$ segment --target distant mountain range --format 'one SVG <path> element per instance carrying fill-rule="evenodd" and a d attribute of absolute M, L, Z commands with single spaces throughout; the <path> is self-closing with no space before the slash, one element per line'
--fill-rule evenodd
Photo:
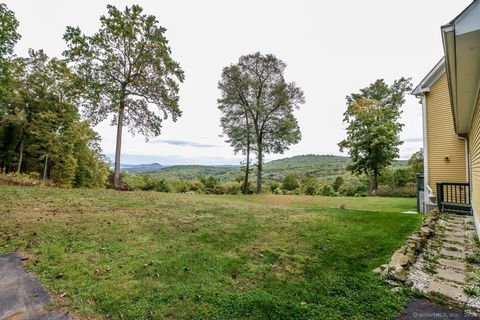
<path fill-rule="evenodd" d="M 264 164 L 264 179 L 267 181 L 281 181 L 289 173 L 293 173 L 298 177 L 307 176 L 311 176 L 327 180 L 331 180 L 338 176 L 350 175 L 346 170 L 346 166 L 350 163 L 350 159 L 347 157 L 328 155 L 301 155 L 268 162 Z M 122 170 L 129 173 L 133 173 L 142 174 L 157 178 L 174 179 L 184 179 L 189 180 L 196 179 L 200 176 L 213 176 L 221 181 L 230 181 L 244 174 L 243 173 L 240 166 L 216 166 L 194 165 L 185 165 L 163 166 L 157 163 L 137 165 L 122 165 Z M 394 167 L 405 166 L 407 161 L 401 160 L 395 162 Z M 254 180 L 254 172 L 251 179 Z"/>
<path fill-rule="evenodd" d="M 130 164 L 121 164 L 121 170 L 125 172 L 132 173 L 140 174 L 143 173 L 153 171 L 166 167 L 158 163 L 152 163 L 150 164 L 140 164 L 136 165 Z"/>

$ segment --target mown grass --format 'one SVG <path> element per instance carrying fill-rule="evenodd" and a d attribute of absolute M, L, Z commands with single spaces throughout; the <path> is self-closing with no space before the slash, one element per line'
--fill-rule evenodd
<path fill-rule="evenodd" d="M 408 299 L 408 292 L 393 293 L 372 270 L 387 261 L 389 257 L 420 224 L 421 216 L 399 213 L 415 206 L 415 199 L 294 197 L 282 196 L 210 196 L 170 194 L 151 192 L 116 192 L 108 190 L 63 190 L 59 189 L 0 186 L 0 252 L 21 251 L 29 254 L 27 266 L 51 292 L 59 296 L 54 305 L 86 317 L 106 319 L 392 319 L 399 313 Z"/>

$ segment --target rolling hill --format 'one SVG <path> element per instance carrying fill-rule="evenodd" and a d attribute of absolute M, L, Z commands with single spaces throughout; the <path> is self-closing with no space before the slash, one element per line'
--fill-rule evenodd
<path fill-rule="evenodd" d="M 264 164 L 264 179 L 267 181 L 282 181 L 286 174 L 292 172 L 299 177 L 307 176 L 307 175 L 323 179 L 332 180 L 337 176 L 351 175 L 346 171 L 346 167 L 350 161 L 348 157 L 328 155 L 303 155 L 271 161 Z M 176 165 L 140 173 L 156 178 L 175 179 L 183 179 L 190 180 L 198 178 L 200 176 L 213 176 L 221 181 L 230 181 L 243 174 L 240 166 L 213 166 L 191 165 Z M 405 165 L 407 161 L 398 161 L 393 165 L 396 167 Z M 253 178 L 255 173 L 251 173 Z"/>
<path fill-rule="evenodd" d="M 136 165 L 126 164 L 121 164 L 121 169 L 123 172 L 134 173 L 139 174 L 164 168 L 165 167 L 158 163 L 153 163 L 149 164 L 140 164 Z"/>
<path fill-rule="evenodd" d="M 196 179 L 200 176 L 213 176 L 221 181 L 229 181 L 233 180 L 238 176 L 242 174 L 240 166 L 215 166 L 193 165 L 175 165 L 156 170 L 142 173 L 155 178 L 164 178 L 168 180 L 173 179 L 180 179 L 191 180 Z"/>
<path fill-rule="evenodd" d="M 264 181 L 282 181 L 286 174 L 293 172 L 298 177 L 311 176 L 327 180 L 332 180 L 337 176 L 350 176 L 346 168 L 350 161 L 348 157 L 329 155 L 303 155 L 271 161 L 264 164 Z M 177 179 L 184 179 L 189 180 L 196 179 L 201 176 L 212 176 L 221 181 L 231 181 L 243 174 L 240 166 L 215 166 L 193 165 L 176 165 L 148 171 L 136 172 L 129 170 L 127 171 L 131 173 L 139 173 L 150 176 L 154 178 Z M 400 167 L 406 165 L 406 160 L 397 160 L 392 167 Z M 254 179 L 255 172 L 252 172 L 252 178 Z"/>

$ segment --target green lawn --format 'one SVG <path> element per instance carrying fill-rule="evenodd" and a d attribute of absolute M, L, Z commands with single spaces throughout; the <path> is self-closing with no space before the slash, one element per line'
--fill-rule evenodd
<path fill-rule="evenodd" d="M 415 208 L 415 199 L 299 197 L 289 196 L 212 196 L 169 194 L 150 192 L 116 192 L 109 190 L 71 190 L 0 186 L 0 252 L 21 251 L 29 254 L 28 267 L 50 291 L 58 296 L 54 305 L 82 316 L 100 319 L 352 319 L 392 319 L 401 311 L 409 297 L 407 292 L 393 293 L 371 270 L 386 262 L 407 236 L 419 227 L 422 216 L 399 213 Z"/>

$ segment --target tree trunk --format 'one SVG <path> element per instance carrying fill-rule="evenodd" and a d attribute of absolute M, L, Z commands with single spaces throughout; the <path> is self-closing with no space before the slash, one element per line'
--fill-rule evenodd
<path fill-rule="evenodd" d="M 244 108 L 244 114 L 246 125 L 245 129 L 247 130 L 247 134 L 246 157 L 246 168 L 244 180 L 243 190 L 242 191 L 245 196 L 248 192 L 248 187 L 250 168 L 250 153 L 251 141 L 251 137 L 250 133 L 251 129 L 250 125 L 248 112 L 246 108 Z"/>
<path fill-rule="evenodd" d="M 260 139 L 258 142 L 257 170 L 257 191 L 256 189 L 257 194 L 260 194 L 262 190 L 262 180 L 263 160 L 263 153 L 262 142 Z"/>
<path fill-rule="evenodd" d="M 251 142 L 247 141 L 246 158 L 246 166 L 243 189 L 243 194 L 246 195 L 248 191 L 248 185 L 250 165 L 250 143 Z"/>
<path fill-rule="evenodd" d="M 368 195 L 371 196 L 373 195 L 374 182 L 374 178 L 373 173 L 371 169 L 368 170 L 369 184 L 369 188 Z"/>
<path fill-rule="evenodd" d="M 116 144 L 115 160 L 114 183 L 114 189 L 116 190 L 120 190 L 121 188 L 120 173 L 120 162 L 121 150 L 122 134 L 125 104 L 125 102 L 121 100 L 118 115 L 117 131 Z"/>
<path fill-rule="evenodd" d="M 378 189 L 378 175 L 379 175 L 377 171 L 375 169 L 374 174 L 374 183 L 373 190 L 376 192 Z"/>
<path fill-rule="evenodd" d="M 43 176 L 43 180 L 46 180 L 47 178 L 47 174 L 48 158 L 48 153 L 45 158 L 44 169 Z"/>
<path fill-rule="evenodd" d="M 19 173 L 21 172 L 21 168 L 23 159 L 24 145 L 24 136 L 22 136 L 19 149 L 19 157 L 17 169 L 17 173 Z"/>

